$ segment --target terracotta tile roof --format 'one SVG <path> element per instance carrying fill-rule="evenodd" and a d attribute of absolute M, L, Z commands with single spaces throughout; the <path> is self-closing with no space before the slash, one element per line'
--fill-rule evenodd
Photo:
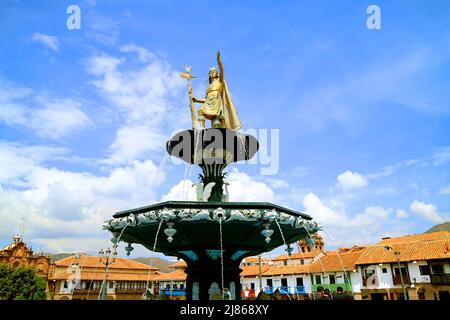
<path fill-rule="evenodd" d="M 241 277 L 251 277 L 258 276 L 259 274 L 259 265 L 253 265 L 251 266 L 240 266 L 240 267 L 242 270 L 241 274 L 240 272 Z M 261 265 L 261 272 L 262 274 L 267 271 L 270 267 L 269 265 Z"/>
<path fill-rule="evenodd" d="M 263 276 L 286 275 L 307 273 L 307 265 L 295 265 L 281 266 L 265 265 L 261 265 L 261 275 Z M 241 266 L 242 271 L 240 275 L 242 277 L 257 277 L 259 274 L 259 266 Z"/>
<path fill-rule="evenodd" d="M 314 250 L 310 252 L 301 253 L 303 252 L 298 252 L 291 254 L 290 259 L 307 259 L 312 258 L 319 254 L 320 252 L 321 251 Z M 288 260 L 289 260 L 288 254 L 281 254 L 272 259 L 273 261 Z"/>
<path fill-rule="evenodd" d="M 67 267 L 74 263 L 78 263 L 80 267 L 101 268 L 105 269 L 105 265 L 99 262 L 99 258 L 96 256 L 89 256 L 85 255 L 79 256 L 78 260 L 75 255 L 56 261 L 55 262 L 55 267 Z M 131 269 L 148 270 L 148 269 L 155 270 L 159 269 L 145 264 L 143 264 L 138 262 L 123 258 L 116 258 L 116 261 L 110 265 L 110 269 Z"/>
<path fill-rule="evenodd" d="M 138 273 L 139 274 L 134 273 L 112 272 L 108 272 L 108 280 L 111 281 L 154 281 L 159 275 L 154 274 Z M 104 277 L 104 272 L 81 272 L 81 280 L 86 280 L 103 281 Z M 48 279 L 50 280 L 68 280 L 74 274 L 66 272 L 64 272 L 53 276 Z"/>
<path fill-rule="evenodd" d="M 450 232 L 446 231 L 439 231 L 441 232 L 427 233 L 412 235 L 410 235 L 392 238 L 384 238 L 377 244 L 388 245 L 386 244 L 397 243 L 411 242 L 418 241 L 422 241 L 441 240 L 450 239 Z"/>
<path fill-rule="evenodd" d="M 266 276 L 281 275 L 303 274 L 307 273 L 307 265 L 289 265 L 287 266 L 270 266 L 270 268 L 262 275 Z"/>
<path fill-rule="evenodd" d="M 155 277 L 154 280 L 157 281 L 172 281 L 170 280 L 177 281 L 185 281 L 187 276 L 187 275 L 184 271 L 184 270 L 179 269 L 175 271 L 168 273 L 162 273 Z"/>
<path fill-rule="evenodd" d="M 334 250 L 325 252 L 325 255 L 316 261 L 307 266 L 310 273 L 335 272 L 346 270 L 347 271 L 351 271 L 355 269 L 355 264 L 358 260 L 365 250 L 365 247 L 356 247 L 356 246 L 350 249 L 346 248 L 341 248 L 338 250 Z"/>
<path fill-rule="evenodd" d="M 450 238 L 448 239 L 420 241 L 391 243 L 382 245 L 368 246 L 356 263 L 359 265 L 366 264 L 389 263 L 396 262 L 397 260 L 395 254 L 396 250 L 400 252 L 399 260 L 405 262 L 409 261 L 422 260 L 450 259 Z M 390 246 L 391 250 L 386 250 L 386 246 Z"/>

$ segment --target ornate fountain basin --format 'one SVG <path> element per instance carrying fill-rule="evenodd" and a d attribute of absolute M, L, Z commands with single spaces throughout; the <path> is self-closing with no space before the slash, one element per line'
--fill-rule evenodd
<path fill-rule="evenodd" d="M 270 203 L 252 202 L 217 202 L 169 201 L 147 206 L 115 213 L 114 218 L 105 223 L 104 228 L 118 235 L 128 223 L 128 226 L 122 235 L 121 240 L 128 243 L 139 243 L 149 249 L 153 250 L 157 230 L 161 222 L 161 231 L 158 236 L 155 247 L 156 251 L 179 257 L 186 260 L 195 260 L 196 253 L 200 250 L 216 249 L 220 247 L 219 220 L 222 222 L 223 246 L 232 252 L 231 256 L 237 259 L 269 251 L 285 243 L 279 229 L 281 229 L 287 244 L 305 238 L 319 230 L 318 224 L 308 215 Z M 177 231 L 169 242 L 163 230 L 167 229 L 168 223 Z M 264 230 L 274 230 L 269 237 L 265 236 Z"/>
<path fill-rule="evenodd" d="M 130 244 L 136 243 L 141 244 L 148 249 L 184 259 L 188 266 L 187 293 L 188 299 L 207 299 L 210 283 L 218 282 L 221 278 L 220 269 L 224 268 L 226 288 L 232 288 L 231 296 L 239 300 L 239 265 L 243 258 L 270 251 L 284 244 L 289 244 L 308 237 L 317 231 L 320 227 L 310 216 L 293 210 L 269 203 L 255 202 L 216 202 L 169 201 L 116 213 L 112 219 L 105 222 L 104 228 L 112 232 L 116 237 L 122 232 L 121 240 Z M 195 283 L 197 283 L 197 297 L 195 291 Z M 220 233 L 222 228 L 222 240 Z M 223 250 L 221 258 L 221 247 Z"/>

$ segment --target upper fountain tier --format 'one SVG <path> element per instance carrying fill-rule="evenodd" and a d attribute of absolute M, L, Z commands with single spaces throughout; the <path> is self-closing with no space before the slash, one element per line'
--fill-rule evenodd
<path fill-rule="evenodd" d="M 259 144 L 256 138 L 248 134 L 244 134 L 227 128 L 206 128 L 208 129 L 194 130 L 195 129 L 181 131 L 171 138 L 166 145 L 167 152 L 171 155 L 177 157 L 190 164 L 228 164 L 234 162 L 251 159 L 258 150 Z"/>

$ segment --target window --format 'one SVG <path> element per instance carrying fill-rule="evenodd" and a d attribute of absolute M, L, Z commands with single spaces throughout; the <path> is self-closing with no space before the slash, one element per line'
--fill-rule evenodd
<path fill-rule="evenodd" d="M 300 262 L 301 265 L 304 265 L 305 261 L 304 263 L 304 259 L 301 259 Z"/>
<path fill-rule="evenodd" d="M 184 284 L 180 284 L 180 290 L 184 290 Z"/>
<path fill-rule="evenodd" d="M 315 284 L 321 284 L 321 276 L 320 275 L 316 275 L 315 278 Z"/>
<path fill-rule="evenodd" d="M 304 254 L 305 251 L 305 247 L 302 247 L 301 249 Z"/>
<path fill-rule="evenodd" d="M 331 284 L 335 284 L 336 283 L 335 279 L 335 275 L 329 275 L 329 283 Z"/>
<path fill-rule="evenodd" d="M 250 288 L 251 290 L 255 290 L 255 283 L 251 282 L 253 283 L 250 283 Z"/>
<path fill-rule="evenodd" d="M 266 281 L 266 285 L 269 287 L 273 287 L 273 283 L 272 279 L 267 279 Z"/>
<path fill-rule="evenodd" d="M 111 281 L 109 283 L 109 288 L 111 288 L 112 289 L 114 285 L 114 283 L 115 282 Z"/>
<path fill-rule="evenodd" d="M 282 278 L 281 281 L 281 286 L 287 287 L 288 286 L 287 279 L 288 278 Z"/>
<path fill-rule="evenodd" d="M 400 268 L 402 275 L 402 276 L 406 276 L 407 275 L 407 271 L 405 266 L 401 266 Z M 398 267 L 394 267 L 394 275 L 400 275 L 399 269 Z"/>
<path fill-rule="evenodd" d="M 285 261 L 283 261 L 283 265 L 286 266 L 287 266 L 287 260 Z"/>
<path fill-rule="evenodd" d="M 444 269 L 442 264 L 433 264 L 432 266 L 431 264 L 431 269 L 433 274 L 444 274 Z"/>
<path fill-rule="evenodd" d="M 63 284 L 64 289 L 67 289 L 68 287 L 68 281 L 64 281 L 64 286 Z"/>
<path fill-rule="evenodd" d="M 382 273 L 387 273 L 387 268 L 382 268 Z"/>
<path fill-rule="evenodd" d="M 296 278 L 296 285 L 299 286 L 303 286 L 303 278 L 299 277 L 301 278 Z"/>
<path fill-rule="evenodd" d="M 430 266 L 428 265 L 421 265 L 419 266 L 420 274 L 423 275 L 430 275 Z"/>

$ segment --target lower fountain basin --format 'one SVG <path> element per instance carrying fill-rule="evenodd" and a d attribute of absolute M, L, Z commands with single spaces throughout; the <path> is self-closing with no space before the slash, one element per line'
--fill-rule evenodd
<path fill-rule="evenodd" d="M 222 245 L 227 250 L 230 257 L 241 260 L 242 258 L 270 251 L 284 244 L 283 237 L 279 229 L 281 228 L 286 243 L 291 243 L 307 237 L 317 231 L 319 227 L 308 215 L 269 203 L 251 202 L 205 202 L 183 201 L 169 201 L 129 210 L 116 213 L 113 218 L 105 223 L 104 228 L 117 235 L 127 226 L 122 235 L 121 240 L 128 243 L 139 243 L 149 249 L 166 254 L 179 257 L 187 261 L 194 260 L 199 250 L 220 250 L 219 221 L 221 221 L 223 234 Z M 169 238 L 163 231 L 169 229 L 175 229 L 176 233 Z M 161 223 L 160 232 L 155 246 L 156 231 Z M 174 232 L 169 230 L 169 234 Z"/>
<path fill-rule="evenodd" d="M 105 222 L 104 228 L 112 232 L 115 237 L 129 244 L 126 249 L 129 254 L 133 243 L 141 244 L 150 250 L 181 258 L 187 262 L 186 299 L 191 300 L 207 300 L 217 296 L 217 288 L 226 288 L 233 299 L 240 299 L 239 275 L 241 271 L 239 266 L 243 258 L 270 251 L 284 244 L 289 244 L 308 237 L 320 229 L 319 225 L 308 215 L 269 203 L 251 202 L 213 202 L 169 201 L 116 213 L 113 219 Z"/>

